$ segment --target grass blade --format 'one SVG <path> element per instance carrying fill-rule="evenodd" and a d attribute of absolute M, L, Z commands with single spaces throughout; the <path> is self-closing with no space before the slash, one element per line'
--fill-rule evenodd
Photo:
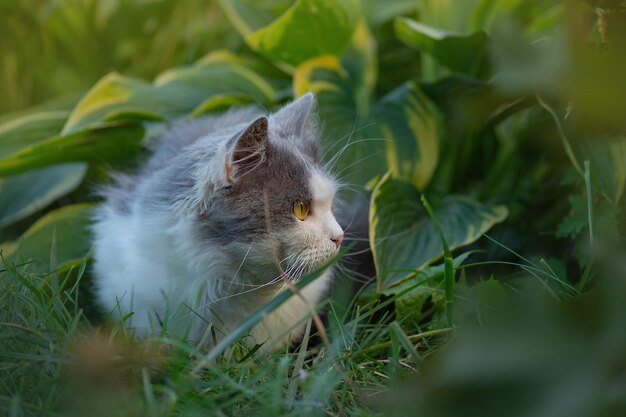
<path fill-rule="evenodd" d="M 430 205 L 424 195 L 421 196 L 421 201 L 427 212 L 434 224 L 439 234 L 444 253 L 444 280 L 445 302 L 445 308 L 447 324 L 449 328 L 454 328 L 454 289 L 455 283 L 453 258 L 448 244 L 444 236 L 441 228 Z"/>

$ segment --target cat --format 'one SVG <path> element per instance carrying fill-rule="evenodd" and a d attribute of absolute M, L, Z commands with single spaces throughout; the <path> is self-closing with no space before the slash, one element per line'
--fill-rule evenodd
<path fill-rule="evenodd" d="M 96 211 L 94 226 L 94 271 L 97 300 L 104 309 L 119 317 L 132 313 L 128 324 L 141 334 L 162 331 L 199 340 L 210 347 L 223 334 L 233 329 L 254 311 L 284 289 L 286 280 L 296 281 L 305 273 L 318 268 L 338 253 L 345 233 L 333 214 L 333 202 L 338 184 L 317 158 L 320 144 L 314 94 L 308 93 L 270 116 L 255 106 L 229 110 L 225 114 L 185 121 L 172 128 L 155 141 L 150 158 L 135 175 L 118 176 L 116 185 L 104 189 L 104 201 Z M 277 347 L 296 339 L 303 333 L 304 319 L 328 292 L 333 272 L 330 268 L 300 292 L 303 297 L 293 296 L 251 330 L 250 334 L 255 342 Z"/>

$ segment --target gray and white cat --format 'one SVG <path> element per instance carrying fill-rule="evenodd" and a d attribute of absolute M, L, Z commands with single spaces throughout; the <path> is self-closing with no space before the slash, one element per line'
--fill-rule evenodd
<path fill-rule="evenodd" d="M 94 269 L 98 301 L 104 308 L 121 316 L 133 311 L 131 325 L 143 334 L 165 326 L 169 332 L 215 343 L 207 336 L 208 322 L 225 331 L 231 330 L 285 287 L 285 280 L 296 280 L 304 273 L 320 266 L 338 252 L 344 233 L 331 211 L 337 183 L 320 164 L 317 155 L 319 137 L 316 128 L 315 99 L 311 93 L 268 116 L 258 108 L 245 108 L 180 124 L 157 140 L 151 157 L 137 175 L 119 178 L 118 185 L 105 190 L 106 199 L 97 212 L 94 230 Z M 297 325 L 326 294 L 333 272 L 328 271 L 301 291 L 306 301 L 294 295 L 252 330 L 251 335 L 259 342 L 285 343 L 302 332 L 303 324 Z"/>

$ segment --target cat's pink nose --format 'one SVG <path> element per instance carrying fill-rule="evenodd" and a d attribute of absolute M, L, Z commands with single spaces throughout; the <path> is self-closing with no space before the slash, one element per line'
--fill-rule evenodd
<path fill-rule="evenodd" d="M 339 234 L 334 237 L 331 237 L 330 240 L 335 244 L 337 248 L 339 248 L 343 240 L 344 236 L 343 234 Z"/>

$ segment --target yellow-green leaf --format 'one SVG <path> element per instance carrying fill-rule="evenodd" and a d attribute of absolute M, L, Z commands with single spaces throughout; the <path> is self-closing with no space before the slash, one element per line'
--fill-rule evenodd
<path fill-rule="evenodd" d="M 141 144 L 144 134 L 143 127 L 136 125 L 109 122 L 108 125 L 93 129 L 88 129 L 69 134 L 53 137 L 22 149 L 0 161 L 0 176 L 14 175 L 30 170 L 64 162 L 97 161 L 104 161 L 115 162 L 135 155 L 141 148 Z"/>
<path fill-rule="evenodd" d="M 385 140 L 387 164 L 394 178 L 410 182 L 419 189 L 423 189 L 430 181 L 439 160 L 439 138 L 438 115 L 435 108 L 416 83 L 408 82 L 385 96 L 377 105 L 374 114 L 378 122 L 378 126 Z"/>
<path fill-rule="evenodd" d="M 272 23 L 246 36 L 246 40 L 253 50 L 271 59 L 285 62 L 292 65 L 297 65 L 308 59 L 321 55 L 340 55 L 350 42 L 360 12 L 358 2 L 353 0 L 298 0 L 288 10 Z"/>
<path fill-rule="evenodd" d="M 280 90 L 286 87 L 288 82 L 282 73 L 265 63 L 253 58 L 239 58 L 234 54 L 221 51 L 216 51 L 193 65 L 174 69 L 164 72 L 152 83 L 126 77 L 113 73 L 102 78 L 86 95 L 76 107 L 70 116 L 64 129 L 64 133 L 75 132 L 84 128 L 98 126 L 107 121 L 114 120 L 169 120 L 189 114 L 214 96 L 248 96 L 250 101 L 268 105 L 276 101 Z"/>
<path fill-rule="evenodd" d="M 384 145 L 375 128 L 375 124 L 369 119 L 369 109 L 376 77 L 376 67 L 372 62 L 375 58 L 375 45 L 366 27 L 362 22 L 354 34 L 352 43 L 341 60 L 333 55 L 322 55 L 303 62 L 297 67 L 293 78 L 296 95 L 301 95 L 309 91 L 316 93 L 322 129 L 322 149 L 323 159 L 341 180 L 353 184 L 363 185 L 374 176 L 384 173 Z"/>
<path fill-rule="evenodd" d="M 51 265 L 57 264 L 61 270 L 64 263 L 72 262 L 84 257 L 88 254 L 91 244 L 89 225 L 91 224 L 92 206 L 88 204 L 76 204 L 52 211 L 41 218 L 26 231 L 17 241 L 0 246 L 4 258 L 11 261 L 31 260 L 27 268 L 32 271 L 46 273 L 51 271 Z M 51 264 L 51 250 L 54 239 L 56 258 Z"/>
<path fill-rule="evenodd" d="M 29 215 L 46 206 L 56 199 L 75 189 L 80 183 L 86 172 L 86 164 L 80 163 L 72 163 L 52 166 L 23 173 L 15 176 L 0 178 L 0 228 L 4 227 Z"/>

